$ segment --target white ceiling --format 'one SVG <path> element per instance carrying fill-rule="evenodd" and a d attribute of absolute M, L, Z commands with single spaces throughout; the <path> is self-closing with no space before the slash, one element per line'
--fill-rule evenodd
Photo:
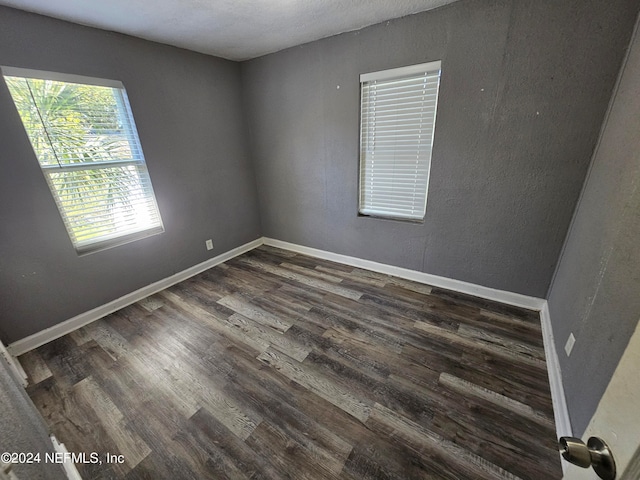
<path fill-rule="evenodd" d="M 362 28 L 386 20 L 424 11 L 453 2 L 455 0 L 0 0 L 1 4 L 85 25 L 106 29 L 233 60 L 245 60 L 325 37 Z"/>

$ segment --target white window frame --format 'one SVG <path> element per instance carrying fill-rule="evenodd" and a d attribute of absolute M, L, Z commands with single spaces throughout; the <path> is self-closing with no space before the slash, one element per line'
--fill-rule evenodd
<path fill-rule="evenodd" d="M 359 180 L 359 215 L 423 223 L 426 210 L 432 151 L 440 83 L 441 61 L 420 64 L 369 73 L 360 75 L 360 157 Z M 407 107 L 419 112 L 417 124 L 409 126 L 398 124 L 405 121 L 396 118 L 403 107 L 399 105 L 402 101 L 406 103 L 415 102 Z M 386 96 L 397 95 L 395 103 L 386 103 L 381 108 L 375 93 L 386 88 Z M 412 85 L 412 93 L 391 93 L 392 89 L 401 90 L 405 82 Z M 417 97 L 416 92 L 421 88 L 415 83 L 421 80 L 427 88 Z M 412 133 L 404 136 L 396 129 L 411 128 Z M 376 128 L 376 121 L 389 122 L 382 132 L 382 127 Z"/>
<path fill-rule="evenodd" d="M 1 66 L 0 71 L 1 77 L 19 77 L 27 79 L 34 79 L 55 81 L 92 86 L 113 88 L 120 114 L 123 118 L 131 150 L 135 151 L 134 158 L 95 162 L 81 162 L 61 165 L 49 164 L 43 164 L 38 157 L 38 162 L 46 179 L 74 247 L 79 254 L 86 254 L 124 244 L 164 232 L 164 228 L 149 173 L 147 169 L 142 148 L 125 88 L 121 81 L 96 78 L 78 75 L 43 71 L 6 66 Z M 84 170 L 88 171 L 112 167 L 131 167 L 130 171 L 135 171 L 138 179 L 144 183 L 145 200 L 148 204 L 148 211 L 154 218 L 153 223 L 146 227 L 122 229 L 118 231 L 103 234 L 84 240 L 77 240 L 75 232 L 68 216 L 68 212 L 62 202 L 53 181 L 53 175 L 64 172 Z"/>

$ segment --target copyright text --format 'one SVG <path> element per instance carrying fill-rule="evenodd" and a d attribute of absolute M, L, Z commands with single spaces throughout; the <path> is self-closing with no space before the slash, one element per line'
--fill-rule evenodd
<path fill-rule="evenodd" d="M 23 464 L 35 464 L 39 463 L 52 464 L 62 464 L 66 463 L 83 464 L 101 464 L 105 463 L 112 464 L 121 464 L 125 462 L 124 455 L 108 453 L 88 452 L 49 452 L 42 454 L 38 452 L 4 452 L 0 454 L 0 461 L 4 463 Z"/>

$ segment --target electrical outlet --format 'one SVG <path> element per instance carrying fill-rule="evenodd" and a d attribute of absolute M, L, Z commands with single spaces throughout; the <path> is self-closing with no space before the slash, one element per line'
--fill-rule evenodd
<path fill-rule="evenodd" d="M 212 239 L 209 239 L 205 242 L 207 250 L 212 250 L 214 245 Z"/>
<path fill-rule="evenodd" d="M 573 347 L 576 341 L 575 337 L 572 332 L 570 334 L 567 341 L 565 345 L 565 351 L 568 357 L 570 355 Z"/>

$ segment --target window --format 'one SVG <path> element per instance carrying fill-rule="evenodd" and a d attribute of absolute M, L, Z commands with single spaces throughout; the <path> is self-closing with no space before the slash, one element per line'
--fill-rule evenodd
<path fill-rule="evenodd" d="M 361 89 L 360 178 L 359 212 L 364 215 L 419 221 L 424 219 L 425 213 L 440 75 L 441 62 L 429 63 L 360 75 Z"/>
<path fill-rule="evenodd" d="M 132 114 L 124 87 L 121 82 L 4 67 L 2 72 L 40 165 L 48 183 L 75 249 L 81 254 L 125 243 L 164 231 Z"/>

